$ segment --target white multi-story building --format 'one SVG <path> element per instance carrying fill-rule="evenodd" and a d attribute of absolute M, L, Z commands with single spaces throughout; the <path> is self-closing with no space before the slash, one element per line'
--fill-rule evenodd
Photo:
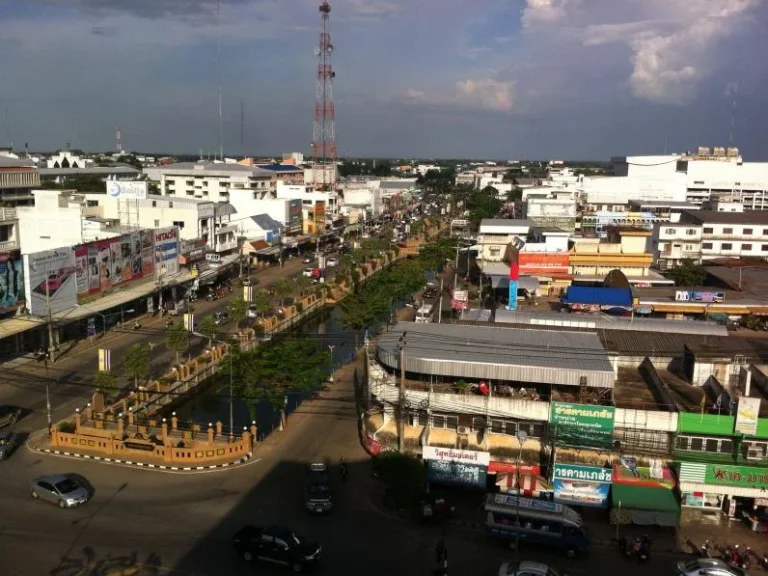
<path fill-rule="evenodd" d="M 249 190 L 253 195 L 266 194 L 274 194 L 274 173 L 254 166 L 245 166 L 202 161 L 200 162 L 185 162 L 156 167 L 146 168 L 145 173 L 150 180 L 158 183 L 160 195 L 193 198 L 215 202 L 225 202 L 229 200 L 230 190 Z"/>
<path fill-rule="evenodd" d="M 650 201 L 681 202 L 686 201 L 686 178 L 684 173 L 672 173 L 666 176 L 657 178 L 628 176 L 584 177 L 581 182 L 579 189 L 584 204 L 598 210 L 610 210 L 617 206 L 628 207 L 630 201 Z"/>
<path fill-rule="evenodd" d="M 380 216 L 382 210 L 381 193 L 381 188 L 365 187 L 349 187 L 344 189 L 344 207 L 347 208 L 360 210 L 369 218 Z"/>
<path fill-rule="evenodd" d="M 315 190 L 310 186 L 302 186 L 288 185 L 278 182 L 276 192 L 277 198 L 288 199 L 299 199 L 302 203 L 302 219 L 304 232 L 308 234 L 322 234 L 341 220 L 341 200 L 336 191 L 321 191 Z"/>
<path fill-rule="evenodd" d="M 721 195 L 737 196 L 744 205 L 746 210 L 768 210 L 768 163 L 744 162 L 737 148 L 699 148 L 695 154 L 677 154 L 658 156 L 612 157 L 614 175 L 644 178 L 667 178 L 677 174 L 684 174 L 687 200 L 699 204 Z"/>
<path fill-rule="evenodd" d="M 282 226 L 282 233 L 289 236 L 302 233 L 302 199 L 276 198 L 253 199 L 245 195 L 239 195 L 233 191 L 229 202 L 237 211 L 237 219 L 258 215 L 265 214 Z"/>
<path fill-rule="evenodd" d="M 17 208 L 20 232 L 21 254 L 29 254 L 46 250 L 72 246 L 87 242 L 119 236 L 120 232 L 106 230 L 102 222 L 94 221 L 87 222 L 88 207 L 83 195 L 71 190 L 33 190 L 35 205 Z"/>
<path fill-rule="evenodd" d="M 709 210 L 684 212 L 680 217 L 678 222 L 662 223 L 658 224 L 654 231 L 654 248 L 659 267 L 663 269 L 679 265 L 684 258 L 700 263 L 719 258 L 737 258 L 746 257 L 768 259 L 768 212 L 760 211 L 744 211 L 740 204 L 736 211 L 723 211 Z"/>
<path fill-rule="evenodd" d="M 528 236 L 532 223 L 528 220 L 500 219 L 484 219 L 480 222 L 478 241 L 480 248 L 478 252 L 478 259 L 487 262 L 501 262 L 504 258 L 507 247 L 516 237 L 524 241 Z"/>

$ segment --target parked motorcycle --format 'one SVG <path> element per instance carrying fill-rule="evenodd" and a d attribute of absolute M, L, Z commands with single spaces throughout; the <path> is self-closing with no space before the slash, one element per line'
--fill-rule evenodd
<path fill-rule="evenodd" d="M 630 543 L 623 535 L 619 540 L 619 548 L 627 558 L 636 558 L 640 562 L 645 562 L 650 559 L 651 545 L 650 539 L 645 535 L 642 537 L 636 537 Z"/>
<path fill-rule="evenodd" d="M 349 472 L 346 460 L 343 456 L 340 462 L 340 467 L 339 469 L 341 477 L 343 481 L 346 481 Z"/>
<path fill-rule="evenodd" d="M 132 330 L 137 331 L 141 329 L 142 327 L 142 325 L 138 322 L 134 322 L 133 327 L 132 325 Z"/>

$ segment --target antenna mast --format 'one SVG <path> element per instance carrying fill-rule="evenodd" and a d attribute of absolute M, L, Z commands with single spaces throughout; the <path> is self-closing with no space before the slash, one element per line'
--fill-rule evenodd
<path fill-rule="evenodd" d="M 220 0 L 217 0 L 216 8 L 217 30 L 217 73 L 218 91 L 217 95 L 218 105 L 218 123 L 219 145 L 219 150 L 220 160 L 223 161 L 223 136 L 222 113 L 222 96 L 221 73 L 221 52 L 220 29 Z"/>
<path fill-rule="evenodd" d="M 320 4 L 319 9 L 321 16 L 321 28 L 318 45 L 315 49 L 315 53 L 318 59 L 313 129 L 313 139 L 311 147 L 313 172 L 313 181 L 323 190 L 334 190 L 336 181 L 336 161 L 337 157 L 335 127 L 335 109 L 333 97 L 333 81 L 335 74 L 332 67 L 331 58 L 334 49 L 330 39 L 329 26 L 329 18 L 331 7 L 327 1 L 323 0 Z M 318 174 L 321 175 L 318 183 Z"/>

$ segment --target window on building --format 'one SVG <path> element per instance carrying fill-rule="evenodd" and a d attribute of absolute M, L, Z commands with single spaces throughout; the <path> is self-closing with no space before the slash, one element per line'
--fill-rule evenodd
<path fill-rule="evenodd" d="M 669 228 L 665 230 L 665 234 L 669 236 L 671 236 L 675 235 L 676 231 L 674 228 Z"/>
<path fill-rule="evenodd" d="M 89 207 L 98 207 L 99 203 L 97 200 L 89 200 L 86 202 L 86 206 Z"/>
<path fill-rule="evenodd" d="M 697 231 L 696 229 L 686 229 L 686 235 L 691 236 L 692 236 L 696 235 Z"/>
<path fill-rule="evenodd" d="M 768 229 L 763 229 L 762 234 L 764 236 L 768 236 Z"/>
<path fill-rule="evenodd" d="M 676 443 L 676 449 L 683 451 L 706 452 L 720 454 L 731 454 L 733 449 L 733 441 L 726 438 L 687 436 L 677 436 Z"/>
<path fill-rule="evenodd" d="M 179 229 L 183 229 L 185 224 L 184 221 L 175 221 L 171 224 L 174 226 L 178 227 Z"/>
<path fill-rule="evenodd" d="M 723 233 L 724 235 L 728 235 L 733 234 L 733 228 L 731 227 L 727 227 L 723 228 Z"/>
<path fill-rule="evenodd" d="M 761 251 L 766 252 L 768 252 L 768 244 L 763 244 L 761 247 Z"/>
<path fill-rule="evenodd" d="M 751 251 L 753 245 L 751 244 L 742 244 L 742 248 L 741 246 L 742 251 Z"/>
<path fill-rule="evenodd" d="M 169 206 L 168 206 L 169 208 L 173 208 L 173 202 L 169 202 Z"/>
<path fill-rule="evenodd" d="M 685 251 L 692 251 L 694 250 L 694 246 L 690 244 L 685 244 L 683 248 L 684 248 Z"/>
<path fill-rule="evenodd" d="M 490 256 L 495 257 L 496 257 L 500 256 L 500 252 L 501 252 L 499 248 L 490 248 L 489 251 Z"/>
<path fill-rule="evenodd" d="M 733 248 L 733 244 L 731 243 L 723 243 L 721 246 L 721 250 L 725 251 L 732 250 Z"/>
<path fill-rule="evenodd" d="M 714 231 L 715 230 L 711 227 L 707 227 L 703 228 L 703 233 L 706 234 L 712 234 Z"/>
<path fill-rule="evenodd" d="M 744 228 L 743 231 L 743 235 L 752 235 L 753 233 L 753 229 L 751 228 Z"/>
<path fill-rule="evenodd" d="M 713 248 L 713 244 L 708 242 L 704 242 L 706 243 L 702 243 L 702 249 L 706 250 L 710 250 Z"/>
<path fill-rule="evenodd" d="M 152 203 L 152 207 L 157 207 L 157 202 L 153 200 Z"/>
<path fill-rule="evenodd" d="M 160 226 L 160 221 L 157 219 L 155 219 L 154 222 L 154 226 L 155 228 L 159 228 Z"/>

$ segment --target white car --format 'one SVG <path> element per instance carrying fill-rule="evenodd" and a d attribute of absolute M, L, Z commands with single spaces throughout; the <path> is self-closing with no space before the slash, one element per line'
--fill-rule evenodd
<path fill-rule="evenodd" d="M 698 558 L 693 560 L 678 563 L 677 567 L 679 576 L 698 576 L 704 574 L 711 576 L 748 576 L 746 572 L 740 568 L 727 564 L 721 559 Z"/>
<path fill-rule="evenodd" d="M 312 278 L 311 277 L 313 276 L 313 272 L 314 268 L 310 267 L 308 267 L 303 269 L 302 274 L 303 276 Z"/>
<path fill-rule="evenodd" d="M 523 561 L 518 564 L 512 563 L 506 563 L 502 564 L 499 570 L 499 576 L 567 576 L 542 563 L 527 561 Z"/>
<path fill-rule="evenodd" d="M 258 314 L 257 308 L 254 304 L 250 304 L 247 311 L 247 317 L 250 318 L 256 318 Z"/>
<path fill-rule="evenodd" d="M 330 257 L 327 259 L 326 266 L 329 267 L 333 267 L 338 266 L 340 260 L 336 257 Z"/>

